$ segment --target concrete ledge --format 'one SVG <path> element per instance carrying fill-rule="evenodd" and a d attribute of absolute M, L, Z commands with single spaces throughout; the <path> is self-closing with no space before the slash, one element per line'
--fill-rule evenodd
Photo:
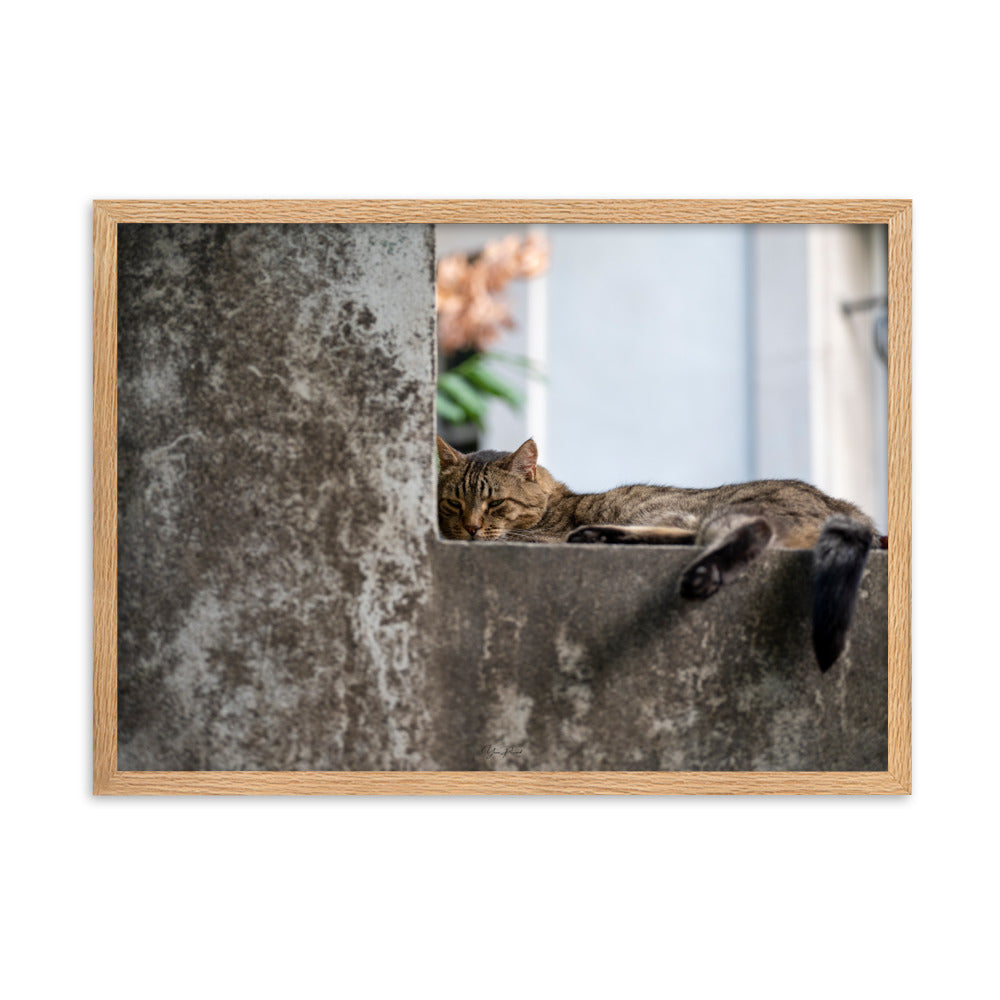
<path fill-rule="evenodd" d="M 887 556 L 881 551 L 869 555 L 847 651 L 827 675 L 818 671 L 811 648 L 811 552 L 772 551 L 746 576 L 704 602 L 683 601 L 677 593 L 680 574 L 694 556 L 691 548 L 484 546 L 442 542 L 434 549 L 435 597 L 441 627 L 434 670 L 443 704 L 434 755 L 456 768 L 515 768 L 540 770 L 885 770 L 887 766 Z"/>

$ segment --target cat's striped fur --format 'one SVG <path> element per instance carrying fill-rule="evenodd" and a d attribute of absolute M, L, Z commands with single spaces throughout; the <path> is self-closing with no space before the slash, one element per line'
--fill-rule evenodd
<path fill-rule="evenodd" d="M 767 480 L 700 489 L 645 485 L 622 486 L 597 494 L 576 494 L 537 464 L 537 447 L 531 439 L 512 452 L 482 451 L 463 456 L 439 438 L 439 526 L 445 538 L 473 541 L 495 541 L 692 545 L 704 548 L 681 576 L 680 593 L 690 599 L 705 599 L 742 573 L 753 559 L 770 546 L 814 549 L 813 645 L 821 669 L 828 670 L 843 650 L 867 552 L 877 538 L 873 522 L 856 505 L 829 497 L 813 486 L 797 480 Z"/>

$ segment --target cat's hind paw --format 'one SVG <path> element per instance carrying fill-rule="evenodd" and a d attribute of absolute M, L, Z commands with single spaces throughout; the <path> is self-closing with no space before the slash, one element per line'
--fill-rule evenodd
<path fill-rule="evenodd" d="M 589 525 L 575 529 L 567 538 L 567 543 L 592 544 L 621 544 L 634 541 L 623 528 L 614 526 L 596 525 Z"/>
<path fill-rule="evenodd" d="M 690 599 L 704 599 L 710 597 L 719 590 L 722 584 L 722 575 L 719 567 L 714 561 L 699 562 L 687 569 L 680 580 L 680 593 L 682 597 Z"/>

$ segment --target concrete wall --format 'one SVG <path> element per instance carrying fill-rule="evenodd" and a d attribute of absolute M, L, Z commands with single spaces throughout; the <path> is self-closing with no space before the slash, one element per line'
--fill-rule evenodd
<path fill-rule="evenodd" d="M 476 546 L 440 541 L 434 523 L 433 408 L 433 241 L 430 226 L 122 226 L 119 253 L 119 767 L 123 769 L 809 769 L 886 769 L 886 558 L 871 554 L 847 653 L 827 676 L 817 671 L 808 642 L 809 553 L 771 553 L 744 579 L 702 605 L 680 601 L 675 588 L 690 551 L 620 547 Z"/>
<path fill-rule="evenodd" d="M 403 226 L 143 226 L 119 227 L 119 761 L 121 768 L 222 769 L 404 768 L 427 765 L 429 712 L 423 698 L 428 657 L 416 650 L 432 591 L 432 459 L 426 442 L 433 415 L 433 244 L 429 229 Z"/>

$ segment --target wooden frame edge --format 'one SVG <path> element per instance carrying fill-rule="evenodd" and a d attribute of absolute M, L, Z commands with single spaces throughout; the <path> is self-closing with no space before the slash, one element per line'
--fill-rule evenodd
<path fill-rule="evenodd" d="M 449 795 L 607 795 L 664 794 L 707 795 L 733 794 L 800 795 L 908 794 L 909 789 L 887 772 L 548 772 L 499 771 L 495 772 L 114 772 L 97 792 L 109 795 Z"/>
<path fill-rule="evenodd" d="M 889 424 L 889 533 L 891 540 L 889 554 L 889 771 L 896 776 L 908 794 L 912 788 L 912 537 L 912 385 L 911 368 L 912 346 L 912 204 L 908 202 L 888 221 Z"/>
<path fill-rule="evenodd" d="M 912 201 L 895 199 L 854 201 L 702 200 L 487 201 L 471 200 L 425 201 L 94 201 L 93 206 L 93 587 L 93 791 L 95 795 L 478 794 L 910 794 L 912 790 L 911 463 Z M 852 223 L 887 224 L 889 232 L 889 429 L 890 533 L 894 540 L 889 552 L 889 766 L 886 772 L 125 772 L 117 771 L 117 224 L 135 222 L 216 222 L 259 223 L 311 222 L 474 222 Z"/>
<path fill-rule="evenodd" d="M 298 223 L 377 222 L 437 223 L 485 222 L 494 223 L 710 223 L 725 224 L 752 223 L 885 223 L 910 207 L 908 200 L 735 200 L 622 200 L 416 200 L 233 200 L 203 201 L 193 200 L 97 201 L 94 206 L 117 223 L 187 222 Z"/>
<path fill-rule="evenodd" d="M 95 794 L 110 791 L 117 767 L 117 226 L 112 216 L 95 203 L 93 217 L 93 593 L 93 785 Z"/>

